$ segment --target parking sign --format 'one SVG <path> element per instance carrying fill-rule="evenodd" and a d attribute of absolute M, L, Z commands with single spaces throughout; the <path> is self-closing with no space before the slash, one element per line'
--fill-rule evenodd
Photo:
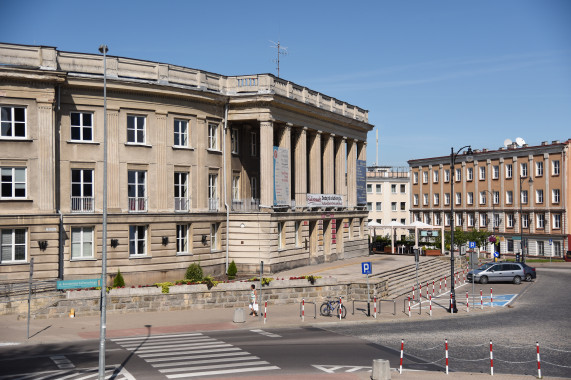
<path fill-rule="evenodd" d="M 362 274 L 372 274 L 372 266 L 371 262 L 362 262 Z"/>
<path fill-rule="evenodd" d="M 476 242 L 469 241 L 468 244 L 469 248 L 471 249 L 476 248 Z"/>

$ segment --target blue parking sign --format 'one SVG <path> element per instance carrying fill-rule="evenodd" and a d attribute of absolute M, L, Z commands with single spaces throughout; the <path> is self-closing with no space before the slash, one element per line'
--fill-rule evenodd
<path fill-rule="evenodd" d="M 468 243 L 468 247 L 472 249 L 475 248 L 476 248 L 476 242 L 469 241 Z"/>
<path fill-rule="evenodd" d="M 372 263 L 370 262 L 362 262 L 362 274 L 372 274 Z"/>

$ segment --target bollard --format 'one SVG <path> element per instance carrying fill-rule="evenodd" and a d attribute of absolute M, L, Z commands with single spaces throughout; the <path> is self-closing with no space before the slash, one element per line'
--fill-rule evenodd
<path fill-rule="evenodd" d="M 432 315 L 432 296 L 430 296 L 429 300 L 430 304 L 429 302 L 430 307 L 430 311 L 429 313 L 431 317 Z"/>
<path fill-rule="evenodd" d="M 427 281 L 426 288 L 426 298 L 428 299 L 429 294 L 427 293 L 429 293 L 428 288 L 429 288 L 429 284 Z"/>
<path fill-rule="evenodd" d="M 267 315 L 267 301 L 265 301 L 264 312 L 264 324 L 266 323 Z"/>
<path fill-rule="evenodd" d="M 399 373 L 402 374 L 403 355 L 404 345 L 404 339 L 401 340 L 401 345 L 400 362 Z"/>
<path fill-rule="evenodd" d="M 536 342 L 537 352 L 537 356 L 538 374 L 538 378 L 540 379 L 542 378 L 541 373 L 540 356 L 539 348 L 539 344 L 540 343 Z"/>
<path fill-rule="evenodd" d="M 304 320 L 304 299 L 302 299 L 302 323 Z"/>
<path fill-rule="evenodd" d="M 466 293 L 466 301 L 467 299 L 466 306 L 466 311 L 469 312 L 469 295 L 467 291 Z"/>
<path fill-rule="evenodd" d="M 374 318 L 378 317 L 377 316 L 377 299 L 375 295 L 374 297 Z"/>
<path fill-rule="evenodd" d="M 439 287 L 439 295 L 442 291 L 442 278 L 440 278 Z"/>
<path fill-rule="evenodd" d="M 339 301 L 339 319 L 341 322 L 342 316 L 342 300 L 340 296 Z"/>
<path fill-rule="evenodd" d="M 448 353 L 448 343 L 446 338 L 445 340 L 445 356 L 446 374 L 450 373 L 449 372 Z"/>
<path fill-rule="evenodd" d="M 447 285 L 447 278 L 445 275 L 444 280 L 445 287 L 445 291 L 446 293 Z"/>
<path fill-rule="evenodd" d="M 391 380 L 390 369 L 390 364 L 388 360 L 382 359 L 374 359 L 372 369 L 371 379 L 376 380 Z"/>
<path fill-rule="evenodd" d="M 432 290 L 432 295 L 434 298 L 435 292 L 435 282 L 433 279 Z"/>
<path fill-rule="evenodd" d="M 411 316 L 411 306 L 410 297 L 408 297 L 408 312 L 410 318 Z"/>
<path fill-rule="evenodd" d="M 422 284 L 419 284 L 419 302 L 421 302 L 422 294 Z"/>
<path fill-rule="evenodd" d="M 491 307 L 493 307 L 493 291 L 491 287 L 490 289 L 490 299 Z"/>
<path fill-rule="evenodd" d="M 481 298 L 481 310 L 483 310 L 483 293 L 481 288 L 480 292 Z"/>
<path fill-rule="evenodd" d="M 450 313 L 453 314 L 454 314 L 453 303 L 452 292 L 450 295 Z"/>
<path fill-rule="evenodd" d="M 71 318 L 75 318 L 75 312 L 74 308 L 71 308 L 71 310 L 69 314 L 70 319 Z"/>
<path fill-rule="evenodd" d="M 234 311 L 233 323 L 245 323 L 245 313 L 243 308 L 237 308 Z"/>
<path fill-rule="evenodd" d="M 414 302 L 415 296 L 415 287 L 413 284 L 412 289 L 412 299 Z"/>
<path fill-rule="evenodd" d="M 490 360 L 491 372 L 492 377 L 493 375 L 493 349 L 492 342 L 490 339 Z"/>

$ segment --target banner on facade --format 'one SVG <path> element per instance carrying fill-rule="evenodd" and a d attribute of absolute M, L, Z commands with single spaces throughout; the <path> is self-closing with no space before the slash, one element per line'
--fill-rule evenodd
<path fill-rule="evenodd" d="M 362 160 L 357 160 L 356 169 L 356 177 L 357 205 L 367 205 L 366 186 L 366 161 Z"/>
<path fill-rule="evenodd" d="M 274 206 L 289 206 L 291 202 L 289 190 L 289 151 L 286 149 L 273 146 L 274 179 L 274 183 L 273 202 Z"/>
<path fill-rule="evenodd" d="M 343 196 L 335 194 L 307 194 L 307 207 L 343 207 Z"/>

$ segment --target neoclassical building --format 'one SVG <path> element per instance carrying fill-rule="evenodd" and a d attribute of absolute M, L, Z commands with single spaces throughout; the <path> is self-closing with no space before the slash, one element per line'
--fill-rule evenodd
<path fill-rule="evenodd" d="M 107 244 L 108 273 L 113 276 L 119 268 L 129 286 L 182 278 L 189 263 L 200 263 L 207 273 L 224 274 L 229 261 L 235 260 L 240 273 L 258 273 L 261 260 L 266 273 L 303 265 L 367 254 L 365 181 L 366 137 L 371 128 L 366 110 L 268 74 L 228 76 L 173 65 L 112 56 L 106 58 L 106 116 L 104 112 L 104 56 L 60 51 L 53 47 L 5 44 L 0 44 L 0 96 L 1 118 L 0 151 L 1 188 L 0 197 L 0 282 L 27 280 L 33 258 L 35 279 L 72 279 L 95 278 L 100 276 L 102 244 Z M 104 140 L 105 121 L 107 126 L 107 241 L 102 243 Z"/>

